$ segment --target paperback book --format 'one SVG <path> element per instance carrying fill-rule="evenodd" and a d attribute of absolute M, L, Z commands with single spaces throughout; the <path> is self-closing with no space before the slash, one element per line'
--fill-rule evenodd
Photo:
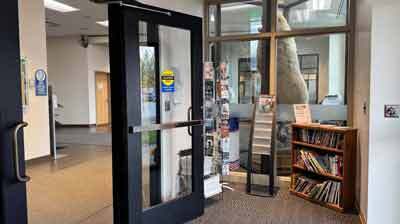
<path fill-rule="evenodd" d="M 328 155 L 330 154 L 321 155 L 314 152 L 308 151 L 303 149 L 298 151 L 296 157 L 297 165 L 302 167 L 308 170 L 316 173 L 325 174 L 330 174 L 336 176 L 342 176 L 343 170 L 343 157 L 338 155 Z"/>
<path fill-rule="evenodd" d="M 303 142 L 310 144 L 312 144 L 324 146 L 332 148 L 340 149 L 343 148 L 342 146 L 344 138 L 342 134 L 333 132 L 329 132 L 325 131 L 317 130 L 301 129 L 298 133 L 298 139 Z"/>
<path fill-rule="evenodd" d="M 329 203 L 340 206 L 341 201 L 341 184 L 340 182 L 328 180 L 328 181 L 321 182 L 302 176 L 300 176 L 295 179 L 296 180 L 293 189 L 294 191 L 305 195 L 312 199 L 325 203 Z"/>

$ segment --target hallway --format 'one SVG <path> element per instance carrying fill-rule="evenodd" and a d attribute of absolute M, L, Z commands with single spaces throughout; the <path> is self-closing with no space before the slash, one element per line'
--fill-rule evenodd
<path fill-rule="evenodd" d="M 81 145 L 69 145 L 67 149 L 59 150 L 59 154 L 64 156 L 56 162 L 49 158 L 36 160 L 27 164 L 27 174 L 31 176 L 32 180 L 27 184 L 29 220 L 31 224 L 75 224 L 86 223 L 85 221 L 105 208 L 112 207 L 112 177 L 111 148 L 107 146 Z M 112 221 L 112 212 L 109 216 L 109 220 Z"/>

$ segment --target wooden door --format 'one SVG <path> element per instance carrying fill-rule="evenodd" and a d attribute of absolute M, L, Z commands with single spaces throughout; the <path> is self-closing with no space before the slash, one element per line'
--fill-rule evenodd
<path fill-rule="evenodd" d="M 100 72 L 96 72 L 96 124 L 99 125 L 108 125 L 110 122 L 110 113 L 109 115 L 110 107 L 110 99 L 109 95 L 110 95 L 109 75 L 108 73 Z"/>

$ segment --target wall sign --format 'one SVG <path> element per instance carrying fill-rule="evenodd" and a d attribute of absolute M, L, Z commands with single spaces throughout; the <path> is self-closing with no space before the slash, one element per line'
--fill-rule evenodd
<path fill-rule="evenodd" d="M 173 71 L 171 70 L 164 70 L 161 76 L 161 91 L 164 92 L 175 92 L 175 75 Z"/>
<path fill-rule="evenodd" d="M 40 69 L 35 72 L 35 90 L 36 96 L 47 96 L 47 75 L 45 71 L 41 69 Z"/>
<path fill-rule="evenodd" d="M 400 105 L 385 105 L 385 118 L 400 118 Z"/>
<path fill-rule="evenodd" d="M 294 104 L 294 111 L 296 123 L 312 123 L 311 112 L 310 113 L 310 108 L 308 104 Z"/>

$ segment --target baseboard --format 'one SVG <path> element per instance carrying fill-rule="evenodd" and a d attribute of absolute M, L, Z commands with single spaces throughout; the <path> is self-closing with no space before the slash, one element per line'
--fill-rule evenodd
<path fill-rule="evenodd" d="M 359 216 L 361 224 L 367 224 L 366 218 L 365 217 L 363 213 L 363 212 L 360 211 L 359 214 Z"/>
<path fill-rule="evenodd" d="M 359 217 L 360 221 L 361 224 L 367 224 L 367 223 L 364 213 L 361 211 L 360 206 L 358 202 L 356 202 L 356 206 L 355 206 Z"/>
<path fill-rule="evenodd" d="M 52 160 L 52 156 L 50 155 L 46 155 L 44 156 L 35 158 L 27 160 L 25 162 L 26 165 L 33 165 L 38 163 L 42 163 L 43 161 L 47 161 Z"/>
<path fill-rule="evenodd" d="M 56 127 L 67 128 L 92 128 L 96 127 L 96 124 L 60 124 Z"/>

